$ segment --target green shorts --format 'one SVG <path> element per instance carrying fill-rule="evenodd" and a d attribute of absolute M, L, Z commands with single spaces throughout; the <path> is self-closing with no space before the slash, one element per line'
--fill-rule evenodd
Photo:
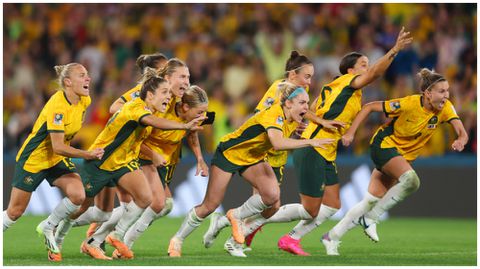
<path fill-rule="evenodd" d="M 284 167 L 286 166 L 282 165 L 284 166 L 276 167 L 272 167 L 277 179 L 277 180 L 279 187 L 282 183 L 283 181 L 284 171 Z"/>
<path fill-rule="evenodd" d="M 157 170 L 160 178 L 164 187 L 168 186 L 171 182 L 176 167 L 176 163 L 171 165 L 157 167 Z M 140 166 L 150 165 L 154 163 L 151 160 L 139 159 Z"/>
<path fill-rule="evenodd" d="M 27 192 L 34 192 L 45 178 L 49 182 L 50 186 L 54 186 L 53 183 L 56 179 L 64 175 L 77 172 L 76 168 L 74 164 L 70 158 L 65 158 L 54 166 L 50 168 L 34 173 L 29 172 L 23 169 L 23 164 L 17 163 L 15 167 L 14 177 L 13 179 L 12 186 Z"/>
<path fill-rule="evenodd" d="M 299 189 L 301 194 L 307 195 L 313 197 L 323 197 L 324 190 L 325 186 L 334 185 L 339 183 L 338 175 L 335 162 L 328 161 L 322 156 L 312 147 L 303 148 L 294 150 L 292 155 L 297 176 L 299 179 Z"/>
<path fill-rule="evenodd" d="M 119 179 L 124 175 L 139 169 L 139 164 L 137 160 L 133 160 L 124 166 L 114 171 L 107 171 L 99 168 L 100 163 L 97 159 L 96 161 L 85 161 L 81 175 L 87 197 L 93 197 L 101 191 L 105 187 L 115 187 L 118 183 Z"/>
<path fill-rule="evenodd" d="M 371 158 L 374 163 L 377 170 L 382 171 L 381 168 L 391 159 L 397 156 L 401 156 L 396 148 L 381 148 L 379 145 L 375 144 L 371 144 L 370 147 L 370 152 Z"/>
<path fill-rule="evenodd" d="M 244 166 L 237 165 L 231 162 L 227 159 L 226 158 L 223 153 L 220 149 L 221 148 L 217 147 L 216 151 L 211 161 L 211 165 L 215 165 L 216 166 L 222 170 L 233 174 L 237 172 L 241 175 L 244 171 L 250 167 L 250 166 L 255 165 L 261 162 L 265 162 L 262 160 L 256 163 L 250 165 Z"/>

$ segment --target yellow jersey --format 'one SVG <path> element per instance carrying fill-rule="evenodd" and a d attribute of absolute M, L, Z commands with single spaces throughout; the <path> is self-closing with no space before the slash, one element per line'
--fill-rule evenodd
<path fill-rule="evenodd" d="M 54 153 L 50 136 L 48 134 L 54 132 L 64 132 L 64 143 L 68 146 L 75 135 L 81 128 L 85 116 L 86 108 L 91 104 L 91 98 L 88 96 L 81 96 L 80 101 L 76 104 L 71 104 L 63 91 L 58 91 L 52 95 L 40 113 L 35 123 L 31 132 L 23 144 L 16 157 L 17 162 L 23 163 L 23 169 L 32 173 L 36 173 L 54 166 L 66 157 Z"/>
<path fill-rule="evenodd" d="M 154 128 L 152 132 L 148 138 L 144 142 L 144 144 L 154 151 L 158 153 L 165 159 L 167 163 L 166 165 L 170 165 L 178 163 L 180 156 L 182 144 L 182 139 L 186 134 L 188 130 L 163 130 Z M 183 123 L 187 123 L 179 117 L 176 112 L 176 102 L 175 98 L 172 98 L 166 109 L 165 113 L 156 113 L 155 116 L 161 117 L 166 119 Z M 139 159 L 152 160 L 149 157 L 141 153 L 140 152 Z"/>
<path fill-rule="evenodd" d="M 139 83 L 133 88 L 126 92 L 120 97 L 125 103 L 133 100 L 139 97 L 141 88 L 143 84 Z"/>
<path fill-rule="evenodd" d="M 255 109 L 255 113 L 270 107 L 275 104 L 279 104 L 279 99 L 277 95 L 278 87 L 279 83 L 285 82 L 285 79 L 281 79 L 275 81 L 269 88 Z M 288 155 L 288 151 L 285 150 L 281 151 L 277 151 L 273 149 L 268 151 L 267 159 L 268 163 L 273 167 L 279 167 L 283 166 L 287 163 Z M 298 126 L 295 122 L 294 130 Z M 309 87 L 306 88 L 307 94 L 309 90 Z"/>
<path fill-rule="evenodd" d="M 323 87 L 318 98 L 316 106 L 316 115 L 327 120 L 335 120 L 343 122 L 346 124 L 344 128 L 333 130 L 325 129 L 311 121 L 302 135 L 302 137 L 309 139 L 318 138 L 331 138 L 335 140 L 332 144 L 324 145 L 325 149 L 316 147 L 315 150 L 328 161 L 335 161 L 337 153 L 337 145 L 342 136 L 350 126 L 356 116 L 361 109 L 362 90 L 351 87 L 350 84 L 357 75 L 350 74 L 346 74 L 337 78 L 333 81 Z"/>
<path fill-rule="evenodd" d="M 383 108 L 386 115 L 394 120 L 378 128 L 378 129 L 369 143 L 378 145 L 382 148 L 390 148 L 395 147 L 398 151 L 407 161 L 411 161 L 415 160 L 424 146 L 431 137 L 437 128 L 438 124 L 449 122 L 454 119 L 459 119 L 459 118 L 452 103 L 447 100 L 442 110 L 436 113 L 425 109 L 422 102 L 422 95 L 413 95 L 402 98 L 394 99 L 383 102 Z"/>
<path fill-rule="evenodd" d="M 251 165 L 264 160 L 267 154 L 268 150 L 272 149 L 272 145 L 268 137 L 267 130 L 273 128 L 280 130 L 283 132 L 284 137 L 289 137 L 295 129 L 295 122 L 286 122 L 285 116 L 282 107 L 278 103 L 269 108 L 261 111 L 250 118 L 241 126 L 235 131 L 222 137 L 219 147 L 226 159 L 235 164 L 241 166 Z"/>
<path fill-rule="evenodd" d="M 99 162 L 99 168 L 108 171 L 113 171 L 119 169 L 138 157 L 141 143 L 149 136 L 152 130 L 152 126 L 144 126 L 139 121 L 144 117 L 153 114 L 141 98 L 137 98 L 132 101 L 128 102 L 110 118 L 107 124 L 90 148 L 90 150 L 97 148 L 104 148 L 105 152 L 102 159 Z"/>

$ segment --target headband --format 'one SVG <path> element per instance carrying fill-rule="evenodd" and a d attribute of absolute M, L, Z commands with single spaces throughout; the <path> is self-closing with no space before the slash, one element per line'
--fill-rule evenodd
<path fill-rule="evenodd" d="M 287 98 L 289 100 L 293 99 L 295 97 L 300 94 L 305 93 L 306 93 L 305 89 L 301 87 L 297 87 Z"/>
<path fill-rule="evenodd" d="M 425 91 L 429 90 L 432 86 L 441 81 L 445 81 L 447 80 L 443 77 L 442 77 L 438 79 L 429 85 L 424 91 Z"/>

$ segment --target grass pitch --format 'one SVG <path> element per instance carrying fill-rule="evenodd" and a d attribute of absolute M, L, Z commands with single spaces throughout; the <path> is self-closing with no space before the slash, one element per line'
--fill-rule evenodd
<path fill-rule="evenodd" d="M 277 240 L 291 229 L 296 223 L 278 224 L 271 224 L 264 227 L 262 232 L 257 233 L 252 245 L 253 252 L 246 252 L 249 258 L 237 258 L 229 256 L 223 249 L 223 244 L 230 233 L 230 228 L 224 229 L 210 249 L 204 249 L 201 238 L 208 227 L 208 219 L 183 243 L 183 258 L 170 258 L 166 256 L 169 240 L 179 227 L 183 219 L 175 218 L 163 218 L 156 221 L 134 245 L 135 259 L 128 261 L 98 261 L 79 253 L 80 244 L 84 238 L 87 227 L 73 228 L 65 241 L 63 251 L 63 261 L 59 263 L 49 262 L 42 241 L 36 236 L 35 227 L 44 217 L 24 216 L 12 227 L 3 234 L 3 264 L 9 266 L 61 265 L 92 266 L 179 266 L 213 265 L 218 266 L 256 266 L 260 265 L 303 266 L 317 266 L 340 265 L 344 266 L 367 265 L 381 265 L 385 266 L 398 265 L 468 265 L 472 266 L 477 264 L 477 235 L 475 219 L 440 219 L 394 218 L 381 223 L 378 227 L 380 242 L 374 243 L 367 239 L 360 228 L 353 229 L 345 236 L 339 249 L 341 256 L 335 257 L 327 256 L 323 246 L 319 240 L 322 234 L 331 228 L 337 221 L 330 221 L 323 224 L 303 239 L 302 244 L 305 250 L 313 255 L 309 257 L 298 257 L 277 249 Z M 107 246 L 107 254 L 110 255 L 113 249 Z"/>

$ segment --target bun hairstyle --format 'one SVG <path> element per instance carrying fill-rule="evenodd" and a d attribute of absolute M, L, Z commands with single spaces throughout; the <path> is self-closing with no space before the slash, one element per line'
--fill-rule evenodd
<path fill-rule="evenodd" d="M 177 58 L 170 58 L 172 59 L 168 60 L 164 67 L 159 71 L 159 75 L 163 77 L 172 75 L 176 70 L 177 68 L 182 67 L 187 67 L 187 66 L 184 62 Z"/>
<path fill-rule="evenodd" d="M 294 72 L 298 74 L 300 70 L 303 66 L 308 64 L 312 64 L 312 62 L 304 55 L 298 54 L 300 53 L 295 50 L 294 49 L 291 53 L 290 58 L 287 60 L 285 68 L 285 77 L 288 77 L 288 73 L 291 71 L 296 71 Z"/>
<path fill-rule="evenodd" d="M 136 61 L 136 65 L 138 66 L 141 71 L 142 75 L 143 74 L 146 67 L 157 68 L 157 65 L 162 61 L 167 61 L 168 59 L 164 54 L 160 53 L 155 53 L 153 54 L 144 54 L 139 56 Z"/>
<path fill-rule="evenodd" d="M 300 93 L 303 92 L 307 93 L 306 92 L 304 88 L 296 85 L 289 82 L 281 82 L 283 83 L 279 83 L 277 93 L 277 95 L 279 98 L 281 106 L 285 105 L 286 100 L 292 99 Z M 298 94 L 294 94 L 295 90 L 296 92 L 298 90 Z"/>
<path fill-rule="evenodd" d="M 206 93 L 203 89 L 196 85 L 192 85 L 187 89 L 186 89 L 184 94 L 182 97 L 182 103 L 186 104 L 190 107 L 196 107 L 203 104 L 208 104 L 208 97 Z"/>
<path fill-rule="evenodd" d="M 147 94 L 147 92 L 151 92 L 154 94 L 159 85 L 168 82 L 163 78 L 159 76 L 158 75 L 156 69 L 150 67 L 146 67 L 143 74 L 142 79 L 143 83 L 142 87 L 140 91 L 140 98 L 145 101 Z"/>
<path fill-rule="evenodd" d="M 353 68 L 357 61 L 360 57 L 364 56 L 363 54 L 356 52 L 351 52 L 347 54 L 341 59 L 341 61 L 339 66 L 339 70 L 342 75 L 344 75 L 348 73 L 348 69 L 351 68 Z"/>
<path fill-rule="evenodd" d="M 55 69 L 58 79 L 58 83 L 63 87 L 61 88 L 65 88 L 65 86 L 64 79 L 70 77 L 71 71 L 75 66 L 80 65 L 81 67 L 81 64 L 77 63 L 68 63 L 70 64 L 62 65 L 58 65 L 54 66 L 54 71 Z"/>
<path fill-rule="evenodd" d="M 429 90 L 437 83 L 442 81 L 446 81 L 446 79 L 441 75 L 433 71 L 423 67 L 417 75 L 419 77 L 420 91 L 423 92 L 427 90 Z"/>

